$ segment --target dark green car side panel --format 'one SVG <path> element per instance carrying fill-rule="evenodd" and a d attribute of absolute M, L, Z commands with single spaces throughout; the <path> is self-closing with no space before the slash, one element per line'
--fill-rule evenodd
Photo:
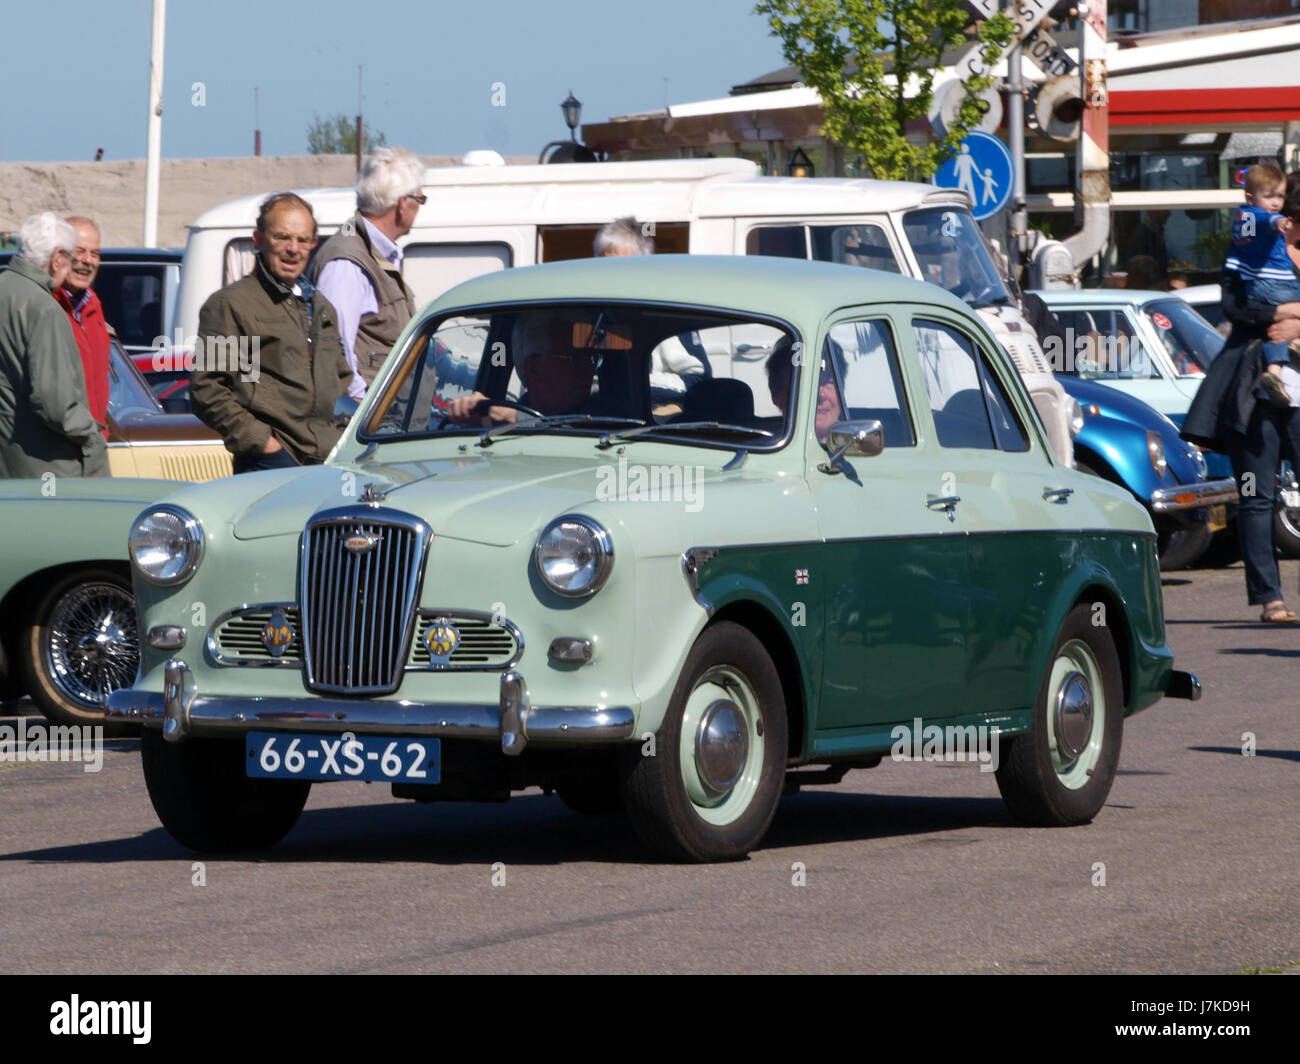
<path fill-rule="evenodd" d="M 965 535 L 945 535 L 832 541 L 816 549 L 823 563 L 812 574 L 826 583 L 826 648 L 822 677 L 822 697 L 816 730 L 855 728 L 923 716 L 950 715 L 963 696 L 968 606 L 967 539 Z"/>
<path fill-rule="evenodd" d="M 734 605 L 754 603 L 771 615 L 782 627 L 798 660 L 799 680 L 807 712 L 805 736 L 809 741 L 818 716 L 824 645 L 824 581 L 798 583 L 800 569 L 810 569 L 809 559 L 817 544 L 757 545 L 727 548 L 701 567 L 698 579 L 699 597 L 709 604 L 714 615 Z"/>
<path fill-rule="evenodd" d="M 1129 714 L 1151 703 L 1164 692 L 1173 654 L 1164 644 L 1162 599 L 1158 582 L 1143 575 L 1152 572 L 1147 555 L 1155 550 L 1153 537 L 1131 533 L 1013 533 L 970 536 L 971 615 L 967 685 L 981 708 L 1032 707 L 1058 630 L 1066 614 L 1080 600 L 1090 605 L 1095 624 L 1110 629 L 1121 657 L 1131 663 L 1124 703 Z"/>
<path fill-rule="evenodd" d="M 1163 640 L 1163 614 L 1152 536 L 1131 532 L 1040 532 L 913 537 L 818 544 L 753 545 L 721 549 L 699 572 L 699 594 L 716 612 L 743 602 L 758 605 L 779 621 L 795 652 L 807 709 L 805 756 L 844 756 L 889 750 L 891 725 L 914 720 L 996 724 L 1007 736 L 1026 730 L 1056 636 L 1065 616 L 1081 601 L 1092 608 L 1099 624 L 1110 628 L 1125 666 L 1125 704 L 1128 715 L 1160 699 L 1168 682 L 1174 656 Z M 965 545 L 962 586 L 954 582 L 953 542 Z M 927 584 L 936 598 L 926 601 L 917 595 Z M 920 623 L 924 617 L 936 619 L 928 632 Z"/>

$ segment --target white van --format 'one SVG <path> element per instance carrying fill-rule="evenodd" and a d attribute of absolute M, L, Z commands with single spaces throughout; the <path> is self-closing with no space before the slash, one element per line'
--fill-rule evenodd
<path fill-rule="evenodd" d="M 426 170 L 423 188 L 428 197 L 411 232 L 402 240 L 404 277 L 422 305 L 461 281 L 496 269 L 591 256 L 595 233 L 609 220 L 631 214 L 646 225 L 660 253 L 775 255 L 867 266 L 928 280 L 951 290 L 975 307 L 1007 350 L 1025 380 L 1058 457 L 1072 466 L 1068 402 L 972 216 L 964 193 L 912 183 L 851 179 L 763 177 L 757 165 L 741 158 L 513 166 L 464 166 Z M 254 259 L 251 235 L 263 193 L 225 203 L 202 214 L 191 227 L 185 252 L 176 318 L 181 341 L 196 334 L 200 307 L 213 292 L 250 272 Z M 313 207 L 322 237 L 331 234 L 356 211 L 353 188 L 297 190 Z"/>

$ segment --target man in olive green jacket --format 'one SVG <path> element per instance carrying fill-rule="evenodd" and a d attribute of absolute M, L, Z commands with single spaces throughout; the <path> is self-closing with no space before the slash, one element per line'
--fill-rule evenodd
<path fill-rule="evenodd" d="M 253 238 L 258 254 L 253 273 L 213 294 L 201 309 L 191 390 L 193 412 L 222 435 L 237 473 L 322 462 L 342 431 L 335 425 L 334 407 L 352 375 L 345 361 L 334 308 L 301 276 L 316 242 L 316 224 L 309 205 L 293 193 L 279 193 L 263 202 Z"/>
<path fill-rule="evenodd" d="M 76 239 L 75 229 L 48 211 L 28 219 L 20 229 L 21 251 L 0 275 L 0 478 L 53 477 L 108 476 L 105 440 L 88 407 L 85 377 L 77 345 L 66 315 L 52 294 L 67 276 Z"/>

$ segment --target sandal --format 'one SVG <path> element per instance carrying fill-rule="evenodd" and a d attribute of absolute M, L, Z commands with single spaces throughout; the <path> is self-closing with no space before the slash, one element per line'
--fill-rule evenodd
<path fill-rule="evenodd" d="M 1297 614 L 1286 607 L 1283 603 L 1279 602 L 1265 608 L 1260 617 L 1260 622 L 1266 624 L 1297 624 Z"/>

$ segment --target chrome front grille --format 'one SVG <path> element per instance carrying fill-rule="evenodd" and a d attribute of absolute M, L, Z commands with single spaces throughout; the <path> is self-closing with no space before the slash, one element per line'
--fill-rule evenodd
<path fill-rule="evenodd" d="M 324 692 L 367 694 L 392 693 L 398 686 L 409 651 L 415 620 L 415 609 L 431 534 L 427 526 L 413 516 L 379 508 L 359 507 L 327 511 L 317 516 L 305 531 L 302 550 L 301 603 L 307 687 Z M 374 545 L 362 550 L 367 539 Z"/>

